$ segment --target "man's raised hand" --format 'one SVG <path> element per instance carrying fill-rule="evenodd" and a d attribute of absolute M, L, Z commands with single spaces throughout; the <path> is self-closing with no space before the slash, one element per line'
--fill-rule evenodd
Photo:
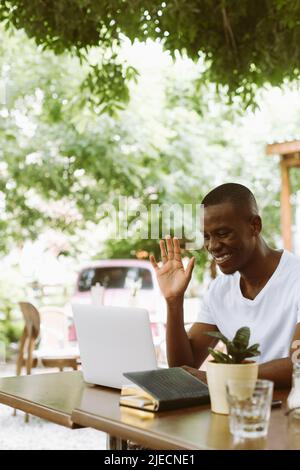
<path fill-rule="evenodd" d="M 151 263 L 155 270 L 160 288 L 166 300 L 174 300 L 177 298 L 182 298 L 191 278 L 192 272 L 194 267 L 195 257 L 191 258 L 186 269 L 183 266 L 181 257 L 179 240 L 174 237 L 173 240 L 170 236 L 166 238 L 166 246 L 164 240 L 160 240 L 160 246 L 162 261 L 162 266 L 159 267 L 153 255 L 150 256 Z"/>

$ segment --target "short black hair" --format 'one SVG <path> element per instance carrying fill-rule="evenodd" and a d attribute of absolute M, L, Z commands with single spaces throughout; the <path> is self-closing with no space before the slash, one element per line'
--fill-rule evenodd
<path fill-rule="evenodd" d="M 258 215 L 258 208 L 256 200 L 253 194 L 247 187 L 240 184 L 234 183 L 227 183 L 219 186 L 215 188 L 206 195 L 202 201 L 204 207 L 221 204 L 226 202 L 230 202 L 233 205 L 238 209 L 246 208 L 254 215 Z"/>

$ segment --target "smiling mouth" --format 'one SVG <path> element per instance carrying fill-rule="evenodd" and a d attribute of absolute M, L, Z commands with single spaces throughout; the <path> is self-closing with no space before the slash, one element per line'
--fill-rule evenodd
<path fill-rule="evenodd" d="M 223 255 L 217 256 L 213 256 L 217 264 L 220 265 L 224 263 L 229 260 L 232 256 L 232 254 L 225 254 Z"/>

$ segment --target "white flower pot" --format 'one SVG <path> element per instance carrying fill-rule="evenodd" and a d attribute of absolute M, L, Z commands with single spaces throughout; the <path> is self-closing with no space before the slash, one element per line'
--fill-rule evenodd
<path fill-rule="evenodd" d="M 226 395 L 226 383 L 228 379 L 249 380 L 255 382 L 258 376 L 258 363 L 229 364 L 225 364 L 212 362 L 207 362 L 207 380 L 211 402 L 211 410 L 215 413 L 224 414 L 228 414 L 229 410 Z"/>

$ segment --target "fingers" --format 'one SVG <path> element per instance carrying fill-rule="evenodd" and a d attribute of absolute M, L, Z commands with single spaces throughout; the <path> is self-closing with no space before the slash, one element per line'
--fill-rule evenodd
<path fill-rule="evenodd" d="M 160 240 L 159 244 L 160 244 L 161 253 L 163 264 L 165 264 L 168 260 L 172 260 L 174 259 L 177 261 L 181 262 L 181 255 L 180 244 L 178 238 L 174 237 L 173 240 L 170 235 L 166 235 L 166 245 L 164 240 Z M 166 246 L 167 244 L 167 249 L 166 251 Z"/>
<path fill-rule="evenodd" d="M 158 265 L 154 256 L 152 255 L 151 254 L 149 258 L 152 265 L 155 270 L 159 269 L 158 268 Z"/>
<path fill-rule="evenodd" d="M 181 253 L 179 240 L 175 237 L 173 238 L 174 252 L 174 257 L 176 261 L 181 261 Z"/>
<path fill-rule="evenodd" d="M 195 262 L 195 257 L 192 257 L 190 260 L 186 269 L 186 274 L 189 280 L 191 277 L 194 266 Z"/>
<path fill-rule="evenodd" d="M 166 236 L 167 247 L 168 251 L 168 258 L 169 260 L 173 260 L 174 258 L 174 249 L 173 242 L 169 234 L 168 236 Z"/>
<path fill-rule="evenodd" d="M 168 260 L 168 257 L 166 251 L 165 244 L 164 240 L 160 240 L 159 245 L 160 245 L 162 261 L 164 265 Z"/>

